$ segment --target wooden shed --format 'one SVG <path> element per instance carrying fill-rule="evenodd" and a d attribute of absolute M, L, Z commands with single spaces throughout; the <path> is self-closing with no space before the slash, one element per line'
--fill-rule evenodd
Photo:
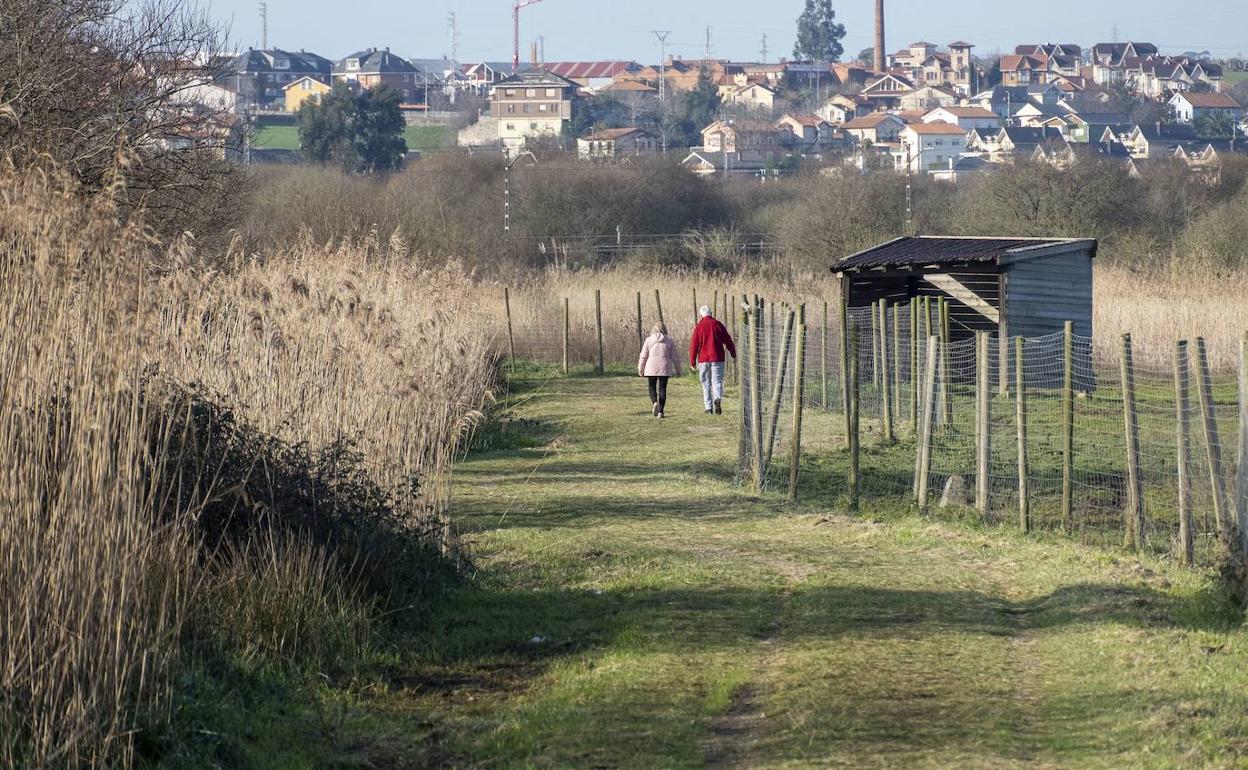
<path fill-rule="evenodd" d="M 1066 321 L 1073 322 L 1075 335 L 1092 336 L 1093 286 L 1092 262 L 1097 251 L 1096 239 L 919 236 L 897 238 L 840 260 L 831 268 L 841 279 L 843 299 L 848 308 L 868 307 L 882 299 L 893 305 L 924 297 L 945 297 L 950 309 L 950 338 L 954 341 L 971 338 L 978 331 L 998 332 L 1004 362 L 1009 336 L 1035 337 L 1062 332 Z"/>

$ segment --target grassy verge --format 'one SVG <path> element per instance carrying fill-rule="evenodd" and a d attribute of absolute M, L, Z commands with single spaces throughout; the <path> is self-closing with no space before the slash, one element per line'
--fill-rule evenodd
<path fill-rule="evenodd" d="M 405 128 L 404 137 L 410 150 L 429 150 L 455 145 L 455 132 L 453 128 L 442 126 L 409 126 Z M 299 150 L 301 145 L 297 125 L 266 124 L 256 127 L 255 147 L 263 149 Z"/>

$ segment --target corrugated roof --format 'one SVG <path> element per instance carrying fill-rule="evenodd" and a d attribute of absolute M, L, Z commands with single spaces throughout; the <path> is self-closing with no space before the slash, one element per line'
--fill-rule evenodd
<path fill-rule="evenodd" d="M 1032 248 L 1067 243 L 1080 243 L 1082 239 L 1048 238 L 997 238 L 934 236 L 901 237 L 847 257 L 832 266 L 835 271 L 882 267 L 895 267 L 958 263 L 995 263 L 1005 256 Z"/>

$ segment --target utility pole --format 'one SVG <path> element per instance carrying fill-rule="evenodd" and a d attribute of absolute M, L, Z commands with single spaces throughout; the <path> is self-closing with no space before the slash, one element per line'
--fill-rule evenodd
<path fill-rule="evenodd" d="M 259 13 L 262 27 L 261 46 L 262 50 L 268 50 L 267 29 L 267 22 L 268 18 L 267 11 L 267 2 L 259 2 Z"/>
<path fill-rule="evenodd" d="M 761 63 L 765 64 L 767 63 L 769 50 L 767 40 L 767 33 L 762 33 L 761 58 Z"/>
<path fill-rule="evenodd" d="M 448 13 L 448 22 L 450 38 L 450 90 L 448 95 L 452 104 L 456 102 L 458 87 L 458 76 L 457 49 L 459 37 L 456 14 L 453 12 Z"/>
<path fill-rule="evenodd" d="M 705 32 L 704 57 L 704 63 L 708 63 L 711 58 L 711 26 L 707 24 Z"/>
<path fill-rule="evenodd" d="M 662 153 L 667 154 L 667 142 L 665 120 L 665 99 L 666 81 L 665 74 L 666 52 L 666 41 L 671 30 L 654 30 L 653 33 L 659 41 L 660 53 L 660 59 L 659 72 L 660 76 L 659 89 L 659 95 L 660 129 L 662 145 Z"/>

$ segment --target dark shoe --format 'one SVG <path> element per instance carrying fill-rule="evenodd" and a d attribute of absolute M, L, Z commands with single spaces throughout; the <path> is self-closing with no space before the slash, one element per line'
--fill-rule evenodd
<path fill-rule="evenodd" d="M 656 417 L 662 416 L 660 411 L 658 403 L 656 401 L 652 406 L 652 414 Z"/>
<path fill-rule="evenodd" d="M 718 415 L 722 415 L 722 402 L 719 398 L 714 401 L 714 413 Z"/>

